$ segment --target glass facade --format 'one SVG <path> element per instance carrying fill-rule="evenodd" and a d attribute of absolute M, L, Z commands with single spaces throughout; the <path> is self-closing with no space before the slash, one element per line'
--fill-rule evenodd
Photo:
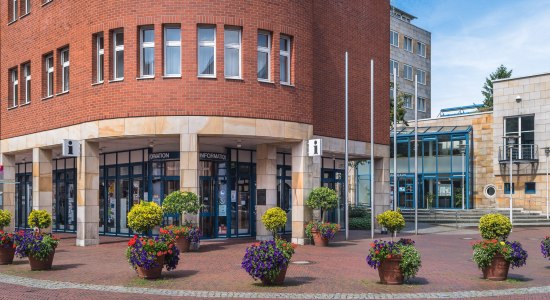
<path fill-rule="evenodd" d="M 425 209 L 473 209 L 471 193 L 471 169 L 472 130 L 470 126 L 439 126 L 437 127 L 426 127 L 418 129 L 418 185 L 415 189 L 414 182 L 415 152 L 414 145 L 414 128 L 405 127 L 399 130 L 397 136 L 397 175 L 396 177 L 392 166 L 390 169 L 392 190 L 397 187 L 397 207 L 404 209 L 411 209 L 415 207 L 414 198 L 415 192 L 418 193 L 418 208 Z M 393 131 L 390 156 L 393 160 L 394 155 L 393 144 Z"/>

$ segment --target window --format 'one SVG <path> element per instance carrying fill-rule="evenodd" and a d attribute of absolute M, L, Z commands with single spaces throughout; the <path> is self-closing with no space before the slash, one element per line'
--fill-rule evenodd
<path fill-rule="evenodd" d="M 263 81 L 270 81 L 271 65 L 270 66 L 271 56 L 271 34 L 267 32 L 258 32 L 258 44 L 257 48 L 258 56 L 258 65 L 257 72 L 258 80 Z"/>
<path fill-rule="evenodd" d="M 240 78 L 241 76 L 240 72 L 241 68 L 241 28 L 225 28 L 224 37 L 224 72 L 226 78 Z"/>
<path fill-rule="evenodd" d="M 96 35 L 96 79 L 98 83 L 100 83 L 104 81 L 104 37 L 102 33 Z"/>
<path fill-rule="evenodd" d="M 165 65 L 165 76 L 181 76 L 181 31 L 180 27 L 172 26 L 168 26 L 164 28 L 165 42 L 165 47 L 164 51 Z"/>
<path fill-rule="evenodd" d="M 390 31 L 390 45 L 397 47 L 399 46 L 399 37 L 398 33 L 394 31 Z"/>
<path fill-rule="evenodd" d="M 525 185 L 525 194 L 536 194 L 536 183 L 534 182 L 526 182 Z"/>
<path fill-rule="evenodd" d="M 411 52 L 413 52 L 412 39 L 408 37 L 405 36 L 404 39 L 404 50 Z"/>
<path fill-rule="evenodd" d="M 140 77 L 154 77 L 154 29 L 151 27 L 142 27 L 140 30 L 140 73 Z"/>
<path fill-rule="evenodd" d="M 18 4 L 19 3 L 18 0 L 12 0 L 11 3 L 11 12 L 10 10 L 11 17 L 11 21 L 13 22 L 17 20 L 18 16 L 17 12 Z"/>
<path fill-rule="evenodd" d="M 390 59 L 390 76 L 391 74 L 393 77 L 394 69 L 397 71 L 397 77 L 399 73 L 399 65 L 397 61 L 393 60 Z"/>
<path fill-rule="evenodd" d="M 54 55 L 50 54 L 44 57 L 44 64 L 46 76 L 45 97 L 48 97 L 53 96 L 54 80 L 54 71 L 53 56 Z"/>
<path fill-rule="evenodd" d="M 281 35 L 280 40 L 280 82 L 283 84 L 290 84 L 291 82 L 290 75 L 291 77 L 291 41 L 290 37 Z"/>
<path fill-rule="evenodd" d="M 417 105 L 418 111 L 420 111 L 425 112 L 426 110 L 426 99 L 424 98 L 418 97 Z"/>
<path fill-rule="evenodd" d="M 215 26 L 199 26 L 198 31 L 198 77 L 215 77 Z"/>
<path fill-rule="evenodd" d="M 23 103 L 27 104 L 30 103 L 31 99 L 31 67 L 30 63 L 27 63 L 23 65 L 24 85 L 24 95 L 23 95 L 25 102 Z"/>
<path fill-rule="evenodd" d="M 31 0 L 21 0 L 24 1 L 23 14 L 24 15 L 28 14 L 29 12 L 30 14 L 31 4 Z"/>
<path fill-rule="evenodd" d="M 11 87 L 10 85 L 11 91 L 11 107 L 16 107 L 18 103 L 18 93 L 19 89 L 18 72 L 17 68 L 13 68 L 10 72 L 11 78 Z"/>
<path fill-rule="evenodd" d="M 535 145 L 534 118 L 533 114 L 528 116 L 520 116 L 504 118 L 504 122 L 505 136 L 519 136 L 519 139 L 515 141 L 515 145 L 512 151 L 512 157 L 520 159 L 534 159 L 536 155 Z M 509 154 L 509 150 L 507 150 L 506 157 Z M 502 142 L 506 143 L 505 138 Z"/>
<path fill-rule="evenodd" d="M 61 50 L 60 54 L 61 72 L 61 82 L 62 92 L 68 92 L 69 90 L 69 64 L 70 66 L 69 59 L 69 50 L 70 49 L 66 48 L 62 50 Z"/>
<path fill-rule="evenodd" d="M 510 183 L 504 183 L 504 194 L 510 194 Z M 512 194 L 515 194 L 515 185 L 516 184 L 512 183 Z"/>
<path fill-rule="evenodd" d="M 408 80 L 413 80 L 413 69 L 412 67 L 408 65 L 404 65 L 404 73 L 403 77 Z"/>
<path fill-rule="evenodd" d="M 412 109 L 413 107 L 412 99 L 412 95 L 408 94 L 404 94 L 404 104 L 405 108 Z"/>
<path fill-rule="evenodd" d="M 124 80 L 124 35 L 123 31 L 118 30 L 113 32 L 113 76 L 114 80 Z"/>
<path fill-rule="evenodd" d="M 426 57 L 426 46 L 425 44 L 421 42 L 417 42 L 417 54 L 422 57 Z"/>
<path fill-rule="evenodd" d="M 417 69 L 417 79 L 419 84 L 421 84 L 425 85 L 426 83 L 426 72 L 420 69 Z"/>

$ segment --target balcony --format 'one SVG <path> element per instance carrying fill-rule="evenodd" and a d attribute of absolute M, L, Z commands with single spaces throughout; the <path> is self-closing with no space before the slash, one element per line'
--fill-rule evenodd
<path fill-rule="evenodd" d="M 499 147 L 499 162 L 502 164 L 506 163 L 510 161 L 510 153 L 513 163 L 529 163 L 538 162 L 538 145 L 534 144 L 527 144 L 517 145 L 517 144 L 512 146 L 512 150 L 508 147 L 502 146 Z"/>

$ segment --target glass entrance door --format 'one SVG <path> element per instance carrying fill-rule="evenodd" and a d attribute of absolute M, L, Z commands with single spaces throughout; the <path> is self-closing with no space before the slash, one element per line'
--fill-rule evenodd
<path fill-rule="evenodd" d="M 52 189 L 53 193 L 52 214 L 52 230 L 64 232 L 76 232 L 76 169 L 59 169 L 53 172 L 53 184 Z"/>
<path fill-rule="evenodd" d="M 398 177 L 398 207 L 405 209 L 410 209 L 414 208 L 414 178 L 408 177 Z"/>
<path fill-rule="evenodd" d="M 256 218 L 255 211 L 255 170 L 255 165 L 251 163 L 235 163 L 231 162 L 229 172 L 230 177 L 229 182 L 230 192 L 229 196 L 230 202 L 228 206 L 228 210 L 230 213 L 230 218 L 228 227 L 229 237 L 250 236 L 255 234 L 255 222 Z"/>
<path fill-rule="evenodd" d="M 32 173 L 20 173 L 16 175 L 16 182 L 19 182 L 16 186 L 15 197 L 16 201 L 15 210 L 15 224 L 16 230 L 28 228 L 28 221 L 27 223 L 28 216 L 32 208 Z"/>

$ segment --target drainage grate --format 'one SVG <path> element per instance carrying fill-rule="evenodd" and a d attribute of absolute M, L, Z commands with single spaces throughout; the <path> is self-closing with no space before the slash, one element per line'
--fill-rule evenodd
<path fill-rule="evenodd" d="M 306 265 L 313 264 L 313 262 L 309 261 L 293 261 L 290 263 L 298 265 Z"/>
<path fill-rule="evenodd" d="M 465 240 L 471 240 L 474 238 L 468 237 L 465 237 L 461 239 Z"/>

